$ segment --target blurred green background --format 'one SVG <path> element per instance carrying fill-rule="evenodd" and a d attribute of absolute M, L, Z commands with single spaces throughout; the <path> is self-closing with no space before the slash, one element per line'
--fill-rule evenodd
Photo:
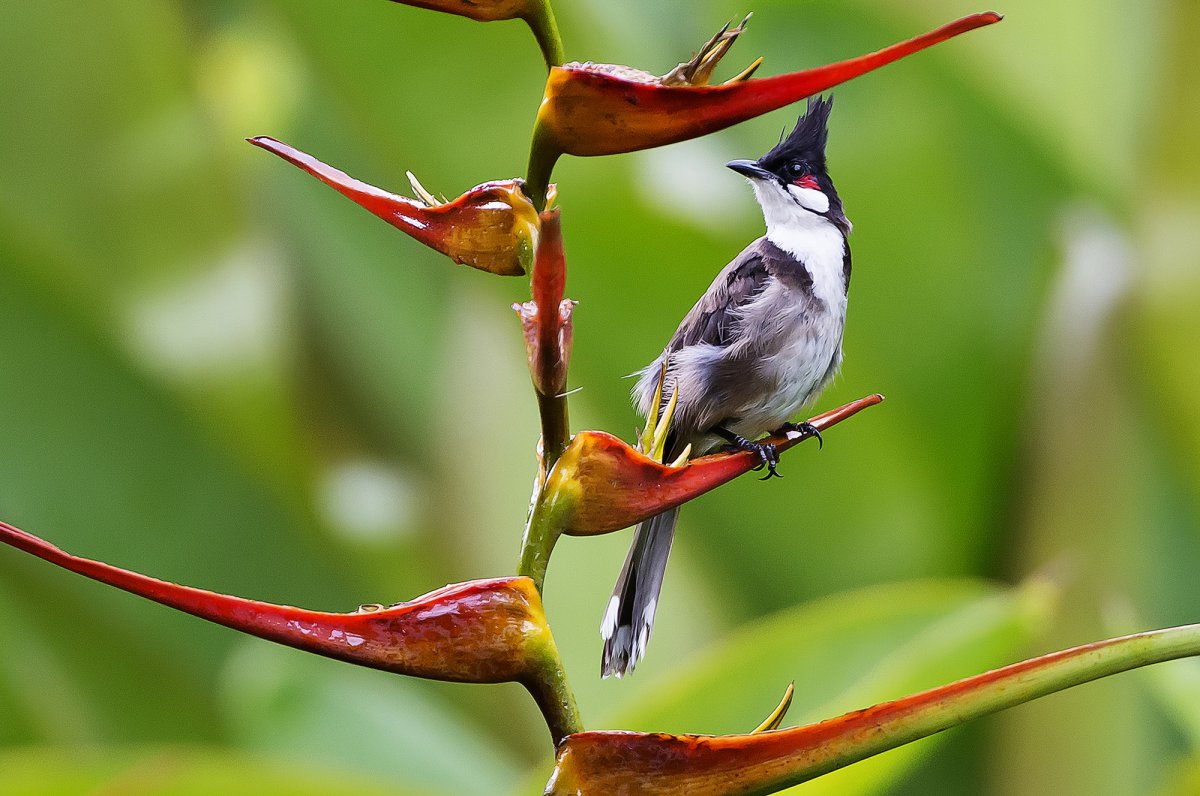
<path fill-rule="evenodd" d="M 242 142 L 247 135 L 273 134 L 367 181 L 400 191 L 411 168 L 431 190 L 453 196 L 477 182 L 520 175 L 544 74 L 536 46 L 520 22 L 484 25 L 375 0 L 114 0 L 98 7 L 62 2 L 4 4 L 0 29 L 0 517 L 75 552 L 164 578 L 265 600 L 333 610 L 406 599 L 452 581 L 512 573 L 533 474 L 537 423 L 512 302 L 526 298 L 526 284 L 456 268 L 291 167 Z M 630 535 L 563 541 L 549 570 L 546 605 L 589 727 L 728 733 L 753 728 L 795 678 L 794 722 L 817 719 L 1032 655 L 1137 629 L 1200 621 L 1200 88 L 1200 3 L 1005 0 L 1006 20 L 837 89 L 829 159 L 855 229 L 855 271 L 843 374 L 818 410 L 879 390 L 889 400 L 785 458 L 783 482 L 738 481 L 686 508 L 649 656 L 630 681 L 600 681 L 598 624 Z M 7 549 L 0 550 L 0 794 L 540 793 L 551 750 L 536 710 L 519 687 L 468 687 L 400 680 L 252 640 L 81 579 Z M 626 375 L 651 360 L 710 277 L 762 228 L 749 188 L 722 163 L 763 153 L 796 115 L 793 107 L 694 142 L 613 158 L 562 161 L 557 173 L 576 315 L 572 424 L 633 436 Z M 1180 662 L 1102 682 L 954 730 L 798 789 L 802 794 L 1200 794 L 1200 664 Z M 767 75 L 873 50 L 983 7 L 947 0 L 896 3 L 763 0 L 723 75 L 764 54 Z M 561 0 L 556 6 L 569 58 L 627 63 L 664 73 L 746 5 L 725 1 Z"/>

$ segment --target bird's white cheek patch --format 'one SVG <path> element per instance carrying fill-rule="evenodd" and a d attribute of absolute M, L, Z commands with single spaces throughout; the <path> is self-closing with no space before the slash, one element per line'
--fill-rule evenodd
<path fill-rule="evenodd" d="M 807 209 L 817 213 L 826 213 L 829 209 L 829 199 L 824 193 L 818 190 L 804 188 L 790 184 L 787 188 L 789 192 L 801 205 Z"/>

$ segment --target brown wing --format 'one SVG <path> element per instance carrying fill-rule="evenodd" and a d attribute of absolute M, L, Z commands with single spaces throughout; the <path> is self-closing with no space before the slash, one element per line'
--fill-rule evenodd
<path fill-rule="evenodd" d="M 730 344 L 737 308 L 749 302 L 764 289 L 769 274 L 762 246 L 765 241 L 761 239 L 749 246 L 721 271 L 708 289 L 683 319 L 667 347 L 668 352 L 703 343 L 724 347 Z"/>

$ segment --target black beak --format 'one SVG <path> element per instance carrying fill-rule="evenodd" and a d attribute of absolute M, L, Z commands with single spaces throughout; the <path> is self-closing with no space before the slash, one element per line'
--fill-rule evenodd
<path fill-rule="evenodd" d="M 735 160 L 727 163 L 726 166 L 732 170 L 752 180 L 777 180 L 777 176 L 758 165 L 757 161 L 745 160 Z"/>

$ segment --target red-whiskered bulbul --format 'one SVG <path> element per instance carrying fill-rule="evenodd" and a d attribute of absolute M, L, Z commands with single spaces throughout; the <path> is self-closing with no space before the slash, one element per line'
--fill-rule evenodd
<path fill-rule="evenodd" d="M 789 419 L 815 398 L 838 371 L 852 261 L 847 241 L 851 226 L 826 168 L 825 150 L 831 99 L 812 98 L 792 133 L 757 161 L 737 160 L 726 165 L 748 179 L 764 215 L 766 234 L 749 245 L 717 275 L 710 287 L 685 316 L 662 354 L 641 371 L 632 395 L 641 415 L 661 414 L 674 390 L 678 398 L 663 459 L 671 462 L 690 445 L 695 453 L 706 453 L 722 443 L 757 453 L 768 470 L 765 479 L 776 475 L 777 455 L 773 447 L 753 441 L 768 431 L 790 428 Z M 602 622 L 603 651 L 602 676 L 631 673 L 646 650 L 679 511 L 676 507 L 640 523 Z"/>

